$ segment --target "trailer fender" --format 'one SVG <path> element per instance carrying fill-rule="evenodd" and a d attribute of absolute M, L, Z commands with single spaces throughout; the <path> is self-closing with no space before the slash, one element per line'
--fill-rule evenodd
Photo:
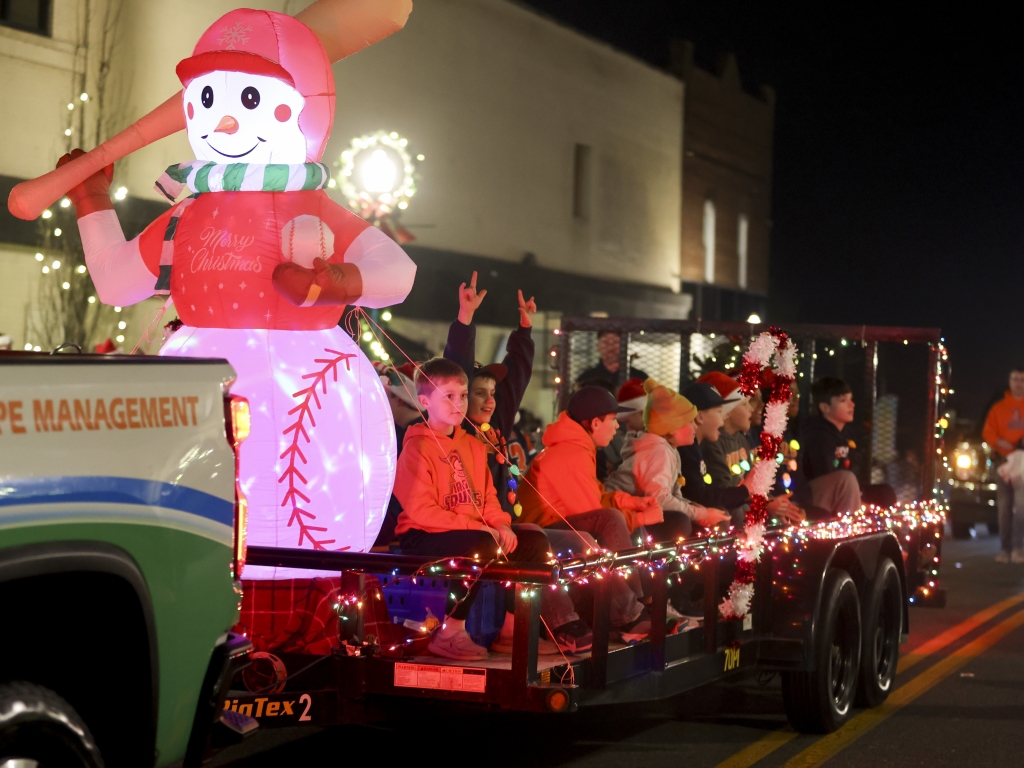
<path fill-rule="evenodd" d="M 764 643 L 760 656 L 762 665 L 800 671 L 813 671 L 813 656 L 809 652 L 822 616 L 822 594 L 827 572 L 834 567 L 850 573 L 862 601 L 876 572 L 880 557 L 887 556 L 896 564 L 906 594 L 906 579 L 901 551 L 895 535 L 885 532 L 839 541 L 809 541 L 803 546 L 778 547 L 773 554 L 773 569 L 772 638 Z M 906 604 L 903 617 L 906 622 Z"/>

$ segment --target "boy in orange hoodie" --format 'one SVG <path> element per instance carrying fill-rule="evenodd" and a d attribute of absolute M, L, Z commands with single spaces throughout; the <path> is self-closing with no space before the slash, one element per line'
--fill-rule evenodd
<path fill-rule="evenodd" d="M 1024 439 L 1024 367 L 1012 369 L 1009 378 L 1009 387 L 1003 399 L 994 404 L 987 415 L 982 434 L 985 441 L 994 448 L 997 453 L 1004 458 L 1021 446 Z M 997 480 L 997 500 L 1001 551 L 996 559 L 1001 563 L 1024 563 L 1024 498 L 1018 498 L 1022 493 L 1018 492 L 1000 476 Z"/>
<path fill-rule="evenodd" d="M 408 427 L 397 466 L 394 493 L 403 507 L 396 527 L 403 553 L 435 557 L 478 556 L 483 563 L 500 558 L 513 562 L 544 563 L 550 561 L 548 540 L 540 530 L 513 531 L 510 516 L 499 506 L 483 443 L 466 433 L 461 426 L 466 412 L 468 395 L 467 376 L 456 363 L 436 357 L 422 365 L 415 378 L 419 403 L 427 413 L 427 422 Z M 453 612 L 432 637 L 427 649 L 435 655 L 460 660 L 487 659 L 487 649 L 473 642 L 464 627 L 476 590 L 467 593 L 461 583 L 453 580 L 452 592 L 458 602 Z M 511 652 L 514 617 L 514 589 L 506 590 L 506 620 L 491 649 L 500 652 Z M 563 590 L 543 590 L 545 598 L 569 601 Z M 541 639 L 538 650 L 542 653 L 558 653 L 554 643 Z M 578 622 L 571 605 L 558 611 L 558 615 L 570 614 Z"/>
<path fill-rule="evenodd" d="M 618 429 L 616 414 L 633 410 L 619 406 L 610 392 L 599 386 L 584 386 L 572 396 L 565 411 L 546 429 L 543 440 L 545 447 L 534 459 L 519 488 L 519 497 L 523 510 L 520 521 L 545 527 L 579 531 L 593 535 L 601 546 L 612 551 L 621 551 L 637 546 L 629 536 L 636 527 L 664 522 L 663 512 L 653 497 L 633 496 L 621 490 L 607 491 L 597 478 L 597 450 L 608 445 Z M 636 597 L 640 594 L 639 583 L 631 589 L 618 580 L 611 597 L 611 622 L 626 642 L 638 641 L 649 633 L 650 623 Z"/>

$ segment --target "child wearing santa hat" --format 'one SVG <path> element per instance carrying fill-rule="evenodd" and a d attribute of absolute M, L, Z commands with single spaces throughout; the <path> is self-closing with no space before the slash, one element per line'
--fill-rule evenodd
<path fill-rule="evenodd" d="M 750 400 L 741 393 L 738 380 L 718 371 L 711 371 L 700 377 L 697 382 L 711 384 L 723 398 L 722 414 L 724 422 L 719 431 L 719 439 L 702 447 L 702 453 L 714 487 L 726 488 L 738 486 L 752 467 L 754 452 L 749 444 L 748 434 L 751 428 L 752 406 Z"/>

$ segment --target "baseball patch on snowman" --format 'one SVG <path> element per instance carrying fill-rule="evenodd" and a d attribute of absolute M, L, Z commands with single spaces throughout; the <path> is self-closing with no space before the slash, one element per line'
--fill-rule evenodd
<path fill-rule="evenodd" d="M 319 217 L 307 214 L 302 214 L 287 222 L 281 230 L 282 252 L 284 259 L 311 270 L 315 258 L 329 259 L 334 254 L 334 234 L 328 225 Z"/>

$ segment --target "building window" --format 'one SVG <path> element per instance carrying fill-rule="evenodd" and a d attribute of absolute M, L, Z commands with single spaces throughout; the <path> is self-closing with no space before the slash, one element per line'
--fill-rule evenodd
<path fill-rule="evenodd" d="M 706 199 L 704 205 L 703 225 L 704 267 L 704 280 L 708 283 L 713 283 L 715 278 L 715 244 L 716 212 L 714 200 Z"/>
<path fill-rule="evenodd" d="M 740 213 L 738 221 L 737 245 L 738 265 L 738 287 L 743 290 L 747 290 L 748 280 L 748 248 L 749 226 L 749 219 L 747 215 Z"/>
<path fill-rule="evenodd" d="M 0 0 L 0 24 L 22 30 L 44 35 L 50 35 L 50 10 L 51 0 Z"/>
<path fill-rule="evenodd" d="M 592 178 L 592 154 L 590 145 L 576 144 L 574 151 L 573 184 L 573 214 L 574 218 L 585 221 L 590 218 Z"/>

